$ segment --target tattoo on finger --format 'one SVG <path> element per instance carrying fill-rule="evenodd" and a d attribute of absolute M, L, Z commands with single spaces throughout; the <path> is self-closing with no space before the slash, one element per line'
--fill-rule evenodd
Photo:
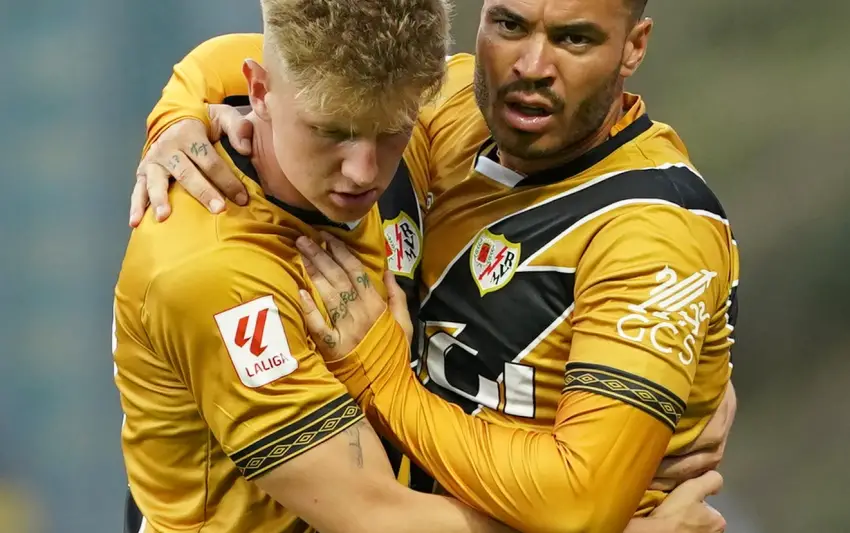
<path fill-rule="evenodd" d="M 358 283 L 364 288 L 369 288 L 370 286 L 370 282 L 369 278 L 367 274 L 364 273 L 357 276 L 356 281 Z"/>
<path fill-rule="evenodd" d="M 209 145 L 205 143 L 193 143 L 191 147 L 191 153 L 196 156 L 203 154 L 204 156 L 208 156 L 208 149 Z"/>
<path fill-rule="evenodd" d="M 351 302 L 357 299 L 358 297 L 356 290 L 352 288 L 350 291 L 346 291 L 340 292 L 340 297 L 342 302 L 345 303 Z"/>
<path fill-rule="evenodd" d="M 169 161 L 168 165 L 171 170 L 175 170 L 180 163 L 180 159 L 179 155 L 173 155 L 169 160 Z"/>
<path fill-rule="evenodd" d="M 339 304 L 341 305 L 329 310 L 329 316 L 331 324 L 335 326 L 338 321 L 344 319 L 348 314 L 347 303 L 344 301 Z"/>
<path fill-rule="evenodd" d="M 335 348 L 337 343 L 336 342 L 331 334 L 325 334 L 322 340 L 323 343 L 330 348 Z"/>

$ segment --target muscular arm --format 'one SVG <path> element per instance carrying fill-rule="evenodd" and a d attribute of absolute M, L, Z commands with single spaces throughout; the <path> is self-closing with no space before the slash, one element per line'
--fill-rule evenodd
<path fill-rule="evenodd" d="M 377 531 L 410 532 L 464 532 L 477 533 L 510 531 L 508 528 L 489 519 L 454 499 L 412 491 L 397 482 L 379 439 L 367 422 L 361 421 L 343 432 L 256 480 L 257 485 L 283 505 L 292 510 L 318 530 L 329 533 L 369 533 Z"/>
<path fill-rule="evenodd" d="M 569 392 L 562 398 L 553 432 L 541 432 L 495 425 L 467 415 L 458 407 L 428 392 L 419 382 L 406 362 L 407 342 L 403 332 L 387 312 L 355 352 L 335 367 L 335 373 L 344 378 L 351 390 L 361 390 L 359 400 L 378 429 L 394 437 L 405 452 L 427 470 L 453 495 L 507 524 L 527 532 L 622 532 L 631 518 L 664 453 L 671 434 L 669 427 L 641 410 L 613 399 L 582 391 Z M 352 368 L 353 360 L 361 360 L 363 365 Z"/>
<path fill-rule="evenodd" d="M 456 500 L 413 492 L 396 480 L 382 446 L 353 399 L 325 367 L 304 332 L 304 324 L 292 295 L 297 294 L 298 282 L 277 262 L 260 253 L 237 247 L 205 253 L 195 261 L 164 270 L 150 283 L 142 313 L 146 329 L 156 353 L 161 353 L 188 390 L 218 444 L 247 480 L 257 483 L 271 497 L 325 533 L 388 531 L 411 532 L 500 532 L 508 529 Z"/>
<path fill-rule="evenodd" d="M 711 241 L 711 230 L 699 223 L 681 225 L 680 213 L 643 213 L 610 225 L 596 237 L 599 254 L 589 253 L 577 271 L 575 311 L 572 318 L 574 333 L 563 393 L 552 432 L 533 431 L 490 424 L 462 412 L 460 408 L 427 392 L 408 367 L 406 337 L 387 311 L 353 353 L 331 367 L 363 405 L 375 426 L 398 439 L 406 452 L 458 498 L 523 531 L 580 531 L 619 532 L 625 528 L 661 459 L 685 407 L 697 363 L 682 363 L 681 352 L 691 349 L 698 354 L 705 335 L 704 323 L 684 340 L 668 327 L 654 328 L 652 344 L 630 330 L 626 337 L 618 333 L 618 322 L 642 301 L 647 300 L 659 281 L 657 273 L 675 273 L 681 280 L 705 267 L 715 272 L 724 272 L 725 259 Z M 704 294 L 695 283 L 687 293 L 711 315 L 725 298 L 725 286 L 708 275 Z M 653 330 L 653 321 L 665 323 L 664 312 L 648 308 L 640 323 Z M 700 240 L 683 234 L 702 231 L 709 253 L 704 253 Z M 669 240 L 656 237 L 673 228 L 677 234 Z M 635 260 L 634 246 L 647 254 Z"/>

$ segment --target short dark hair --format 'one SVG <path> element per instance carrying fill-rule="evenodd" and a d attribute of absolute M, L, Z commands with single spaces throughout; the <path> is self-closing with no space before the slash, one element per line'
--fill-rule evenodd
<path fill-rule="evenodd" d="M 631 11 L 633 19 L 638 20 L 643 16 L 648 0 L 626 0 L 628 6 Z"/>

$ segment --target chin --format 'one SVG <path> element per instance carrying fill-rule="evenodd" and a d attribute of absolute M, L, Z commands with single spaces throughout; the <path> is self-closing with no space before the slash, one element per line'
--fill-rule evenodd
<path fill-rule="evenodd" d="M 350 224 L 358 221 L 368 214 L 371 208 L 364 210 L 347 210 L 332 206 L 327 206 L 320 210 L 325 217 L 336 223 L 343 224 Z"/>

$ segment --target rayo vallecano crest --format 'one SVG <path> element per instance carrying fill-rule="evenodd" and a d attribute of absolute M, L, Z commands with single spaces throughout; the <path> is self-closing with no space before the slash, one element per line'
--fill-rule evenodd
<path fill-rule="evenodd" d="M 398 216 L 383 223 L 383 229 L 385 238 L 388 269 L 395 274 L 413 278 L 413 274 L 421 258 L 422 240 L 419 228 L 405 212 L 401 212 Z"/>
<path fill-rule="evenodd" d="M 510 281 L 519 265 L 520 253 L 520 244 L 510 242 L 502 235 L 496 235 L 487 230 L 483 230 L 476 239 L 470 251 L 470 265 L 472 275 L 479 289 L 481 296 L 500 289 Z"/>

